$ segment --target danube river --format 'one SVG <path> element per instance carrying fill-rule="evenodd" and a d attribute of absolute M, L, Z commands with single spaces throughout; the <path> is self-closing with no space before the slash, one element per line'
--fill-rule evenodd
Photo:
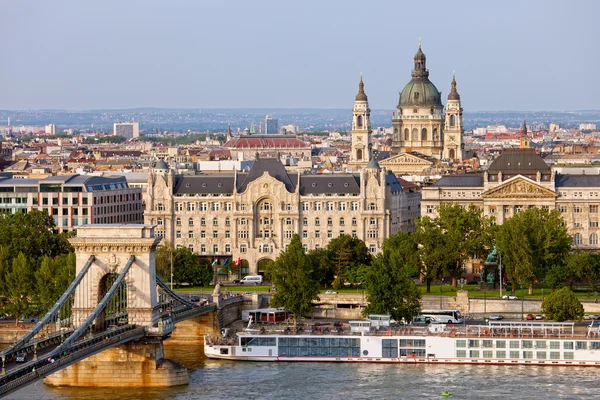
<path fill-rule="evenodd" d="M 164 346 L 167 357 L 178 360 L 190 368 L 190 386 L 166 389 L 135 389 L 57 388 L 47 387 L 41 383 L 31 385 L 11 395 L 7 399 L 64 400 L 75 399 L 96 400 L 115 399 L 126 400 L 141 399 L 145 400 L 164 399 L 266 399 L 406 399 L 441 398 L 441 392 L 448 391 L 453 399 L 584 399 L 598 398 L 600 389 L 597 379 L 600 369 L 575 367 L 478 366 L 464 365 L 413 365 L 329 363 L 260 363 L 211 360 L 204 357 L 201 346 Z"/>

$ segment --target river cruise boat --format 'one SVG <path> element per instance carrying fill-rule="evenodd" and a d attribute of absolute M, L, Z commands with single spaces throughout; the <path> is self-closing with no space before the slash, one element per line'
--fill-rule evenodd
<path fill-rule="evenodd" d="M 600 366 L 600 325 L 592 323 L 588 328 L 576 327 L 573 323 L 489 321 L 487 325 L 454 325 L 433 324 L 423 327 L 404 326 L 397 328 L 385 326 L 373 326 L 370 321 L 351 321 L 350 326 L 340 324 L 313 326 L 309 329 L 286 327 L 264 327 L 254 330 L 247 329 L 228 338 L 218 338 L 210 335 L 205 337 L 205 355 L 210 358 L 231 360 L 295 362 L 366 362 L 389 363 L 473 364 L 572 366 Z"/>

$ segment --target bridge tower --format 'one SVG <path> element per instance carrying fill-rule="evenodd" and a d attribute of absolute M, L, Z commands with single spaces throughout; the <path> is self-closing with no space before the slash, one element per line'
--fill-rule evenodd
<path fill-rule="evenodd" d="M 92 225 L 82 226 L 77 229 L 77 237 L 70 239 L 71 244 L 75 248 L 76 258 L 76 275 L 83 269 L 90 256 L 94 256 L 94 260 L 90 270 L 76 290 L 73 308 L 74 327 L 80 326 L 91 313 L 102 298 L 106 287 L 105 281 L 108 276 L 118 274 L 129 261 L 131 257 L 135 257 L 132 265 L 125 279 L 127 319 L 129 323 L 149 327 L 156 326 L 160 315 L 156 286 L 155 251 L 160 239 L 155 237 L 152 225 Z M 96 324 L 101 325 L 103 316 L 99 316 Z"/>

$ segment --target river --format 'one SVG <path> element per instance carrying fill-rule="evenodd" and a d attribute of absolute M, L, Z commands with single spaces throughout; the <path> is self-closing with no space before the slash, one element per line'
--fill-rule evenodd
<path fill-rule="evenodd" d="M 408 399 L 441 398 L 441 392 L 448 391 L 453 399 L 585 399 L 597 398 L 599 389 L 597 378 L 599 370 L 595 368 L 565 367 L 438 365 L 413 365 L 330 363 L 270 363 L 236 362 L 207 359 L 203 354 L 202 347 L 194 345 L 167 345 L 165 349 L 166 356 L 181 362 L 190 369 L 190 385 L 184 387 L 161 389 L 51 388 L 39 382 L 12 394 L 6 399 L 64 400 L 101 400 L 110 399 L 131 400 L 136 399 L 151 400 L 174 399 L 340 399 Z"/>

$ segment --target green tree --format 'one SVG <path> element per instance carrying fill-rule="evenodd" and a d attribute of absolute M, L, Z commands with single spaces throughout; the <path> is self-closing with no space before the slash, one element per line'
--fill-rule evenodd
<path fill-rule="evenodd" d="M 439 226 L 430 217 L 426 216 L 417 220 L 417 231 L 414 233 L 416 242 L 418 243 L 418 271 L 422 281 L 426 284 L 426 292 L 430 293 L 431 283 L 442 276 L 442 272 L 448 265 L 453 263 L 454 259 L 448 256 L 445 245 L 443 232 Z"/>
<path fill-rule="evenodd" d="M 42 260 L 40 268 L 34 273 L 36 285 L 35 295 L 36 301 L 42 313 L 49 310 L 58 298 L 56 296 L 58 287 L 58 281 L 56 271 L 55 264 L 51 258 L 46 255 Z"/>
<path fill-rule="evenodd" d="M 444 234 L 443 240 L 449 263 L 445 263 L 444 276 L 452 277 L 452 287 L 456 289 L 458 280 L 463 273 L 463 267 L 465 262 L 477 255 L 484 253 L 484 250 L 491 247 L 491 239 L 489 233 L 489 227 L 492 225 L 491 218 L 483 216 L 482 209 L 475 205 L 470 205 L 465 207 L 455 203 L 443 204 L 438 208 L 438 217 L 433 220 L 441 229 Z"/>
<path fill-rule="evenodd" d="M 155 261 L 156 273 L 158 277 L 166 283 L 170 283 L 171 279 L 171 263 L 173 255 L 175 251 L 173 246 L 171 242 L 166 241 L 156 249 L 155 257 Z"/>
<path fill-rule="evenodd" d="M 394 259 L 398 259 L 412 270 L 413 276 L 418 277 L 418 272 L 419 258 L 417 242 L 415 240 L 415 236 L 404 232 L 398 232 L 398 233 L 390 236 L 383 241 L 382 253 L 387 262 L 390 262 Z"/>
<path fill-rule="evenodd" d="M 546 316 L 546 318 L 560 322 L 567 320 L 576 320 L 581 321 L 584 314 L 584 310 L 583 306 L 577 297 L 569 288 L 565 286 L 549 295 L 542 303 L 541 310 Z"/>
<path fill-rule="evenodd" d="M 319 292 L 318 283 L 310 260 L 304 252 L 299 236 L 295 234 L 292 239 L 287 250 L 281 252 L 274 262 L 269 264 L 266 271 L 266 275 L 277 289 L 271 300 L 272 307 L 283 307 L 294 315 L 294 325 L 299 317 L 311 311 L 313 307 L 313 300 L 317 300 Z"/>
<path fill-rule="evenodd" d="M 197 256 L 186 247 L 182 247 L 175 250 L 173 256 L 174 268 L 173 266 L 174 276 L 174 281 L 178 284 L 186 283 L 191 284 L 195 284 L 199 282 L 201 277 L 199 265 L 197 260 Z"/>
<path fill-rule="evenodd" d="M 309 259 L 313 268 L 314 274 L 315 277 L 320 284 L 326 287 L 332 283 L 335 277 L 335 269 L 330 259 L 329 258 L 329 254 L 326 248 L 321 248 L 308 252 L 307 256 Z"/>
<path fill-rule="evenodd" d="M 368 303 L 363 312 L 365 315 L 372 314 L 389 314 L 394 319 L 398 321 L 402 320 L 411 321 L 420 313 L 420 293 L 412 277 L 413 268 L 399 259 L 393 259 L 389 262 L 382 254 L 374 259 L 365 276 L 365 281 Z"/>
<path fill-rule="evenodd" d="M 16 320 L 23 316 L 29 316 L 35 313 L 36 311 L 31 300 L 33 294 L 34 284 L 33 274 L 26 257 L 23 253 L 19 253 L 17 257 L 13 260 L 11 269 L 6 275 L 7 302 L 5 307 L 9 315 L 14 316 Z"/>
<path fill-rule="evenodd" d="M 198 271 L 197 278 L 199 283 L 203 286 L 208 286 L 214 277 L 214 270 L 209 259 L 201 257 L 197 257 L 197 265 Z"/>
<path fill-rule="evenodd" d="M 569 288 L 572 290 L 574 283 L 578 282 L 590 284 L 595 290 L 598 278 L 598 274 L 599 256 L 591 252 L 577 249 L 567 255 L 564 267 L 566 277 L 565 281 L 569 283 Z"/>
<path fill-rule="evenodd" d="M 342 235 L 331 240 L 327 246 L 327 252 L 329 260 L 336 276 L 334 288 L 340 288 L 345 280 L 351 280 L 350 277 L 356 279 L 360 274 L 355 273 L 361 266 L 370 264 L 371 256 L 368 249 L 363 241 L 349 235 Z M 350 283 L 358 283 L 358 281 L 353 281 Z"/>
<path fill-rule="evenodd" d="M 543 280 L 549 270 L 555 265 L 563 265 L 570 248 L 572 241 L 563 220 L 561 213 L 556 210 L 549 211 L 538 208 L 531 208 L 518 213 L 501 225 L 498 229 L 496 237 L 496 243 L 498 250 L 501 255 L 506 274 L 512 284 L 513 295 L 516 287 L 523 284 L 528 285 L 531 293 L 534 282 Z"/>
<path fill-rule="evenodd" d="M 548 287 L 553 291 L 564 286 L 567 279 L 567 274 L 564 265 L 555 265 L 550 268 L 546 274 L 545 278 L 545 282 Z"/>

